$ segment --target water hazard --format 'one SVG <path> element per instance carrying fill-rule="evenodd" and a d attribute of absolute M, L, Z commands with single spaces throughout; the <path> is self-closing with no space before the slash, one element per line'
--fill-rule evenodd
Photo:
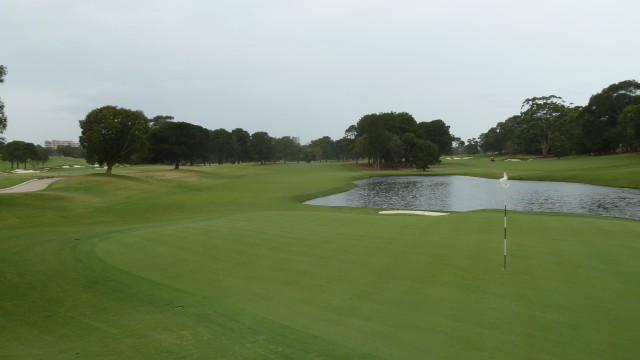
<path fill-rule="evenodd" d="M 391 176 L 378 177 L 357 181 L 357 187 L 349 191 L 308 201 L 304 204 L 315 205 L 365 207 L 422 210 L 465 211 L 484 209 L 503 209 L 505 201 L 505 190 L 500 187 L 497 179 L 487 179 L 464 176 Z M 509 180 L 510 185 L 506 191 L 508 209 L 524 211 L 574 213 L 640 219 L 640 190 L 571 183 Z"/>

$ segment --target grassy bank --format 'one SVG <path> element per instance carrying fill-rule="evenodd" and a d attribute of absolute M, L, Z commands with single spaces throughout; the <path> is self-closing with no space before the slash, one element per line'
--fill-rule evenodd
<path fill-rule="evenodd" d="M 634 331 L 640 316 L 635 304 L 640 294 L 640 271 L 638 267 L 640 228 L 638 221 L 573 215 L 514 213 L 510 216 L 510 270 L 502 272 L 502 214 L 498 211 L 459 212 L 442 217 L 384 216 L 369 208 L 330 208 L 300 205 L 302 200 L 346 189 L 354 179 L 369 175 L 348 164 L 231 165 L 189 168 L 177 171 L 155 166 L 121 168 L 115 176 L 79 174 L 55 183 L 43 193 L 1 194 L 0 285 L 0 357 L 9 359 L 102 358 L 345 358 L 505 358 L 634 359 L 640 351 Z M 487 159 L 447 161 L 431 173 L 451 173 L 494 177 L 507 170 L 512 177 L 545 176 L 545 169 L 575 169 L 575 178 L 588 178 L 590 174 L 578 174 L 578 168 L 593 168 L 594 164 L 557 165 L 551 161 L 489 163 Z M 625 175 L 625 170 L 611 167 L 611 173 Z"/>
<path fill-rule="evenodd" d="M 533 158 L 511 159 L 507 157 L 498 157 L 494 163 L 487 157 L 475 157 L 471 159 L 444 160 L 445 166 L 434 167 L 434 173 L 443 174 L 468 175 L 490 178 L 498 178 L 506 171 L 511 179 L 571 182 L 620 187 L 640 188 L 640 154 L 629 154 L 606 156 L 575 157 L 561 158 Z"/>

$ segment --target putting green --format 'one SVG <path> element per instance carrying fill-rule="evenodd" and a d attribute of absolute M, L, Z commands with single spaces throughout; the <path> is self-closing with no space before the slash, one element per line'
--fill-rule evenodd
<path fill-rule="evenodd" d="M 629 358 L 638 350 L 634 329 L 640 318 L 634 308 L 640 291 L 637 263 L 639 248 L 640 229 L 635 222 L 584 217 L 513 214 L 511 220 L 513 231 L 508 272 L 502 272 L 501 218 L 494 212 L 459 213 L 444 217 L 385 217 L 381 215 L 284 212 L 260 212 L 233 216 L 227 216 L 105 236 L 97 243 L 96 252 L 106 262 L 118 268 L 165 286 L 182 290 L 200 301 L 194 315 L 222 308 L 249 318 L 269 319 L 264 333 L 274 326 L 282 328 L 269 336 L 288 338 L 291 331 L 322 340 L 326 349 L 350 349 L 363 357 L 406 358 L 467 358 L 477 356 L 489 358 Z M 181 303 L 184 312 L 191 311 L 189 303 Z"/>

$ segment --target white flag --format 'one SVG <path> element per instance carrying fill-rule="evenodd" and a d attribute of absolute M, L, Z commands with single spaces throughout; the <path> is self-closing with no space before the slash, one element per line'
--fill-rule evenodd
<path fill-rule="evenodd" d="M 509 185 L 508 182 L 508 178 L 506 172 L 504 173 L 504 178 L 499 179 L 501 187 L 506 189 Z"/>

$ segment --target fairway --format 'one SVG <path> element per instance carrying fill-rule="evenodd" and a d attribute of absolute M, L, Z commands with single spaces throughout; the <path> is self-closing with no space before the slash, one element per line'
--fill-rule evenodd
<path fill-rule="evenodd" d="M 509 213 L 509 270 L 502 271 L 503 212 L 479 211 L 442 216 L 382 215 L 370 208 L 333 208 L 301 205 L 301 201 L 349 188 L 354 180 L 369 175 L 346 163 L 195 167 L 178 171 L 152 166 L 123 169 L 119 175 L 78 175 L 59 180 L 41 193 L 4 194 L 0 197 L 2 236 L 0 243 L 0 336 L 0 358 L 17 359 L 87 358 L 356 359 L 484 358 L 489 359 L 635 359 L 640 352 L 637 331 L 640 315 L 636 302 L 640 295 L 640 223 L 634 220 L 561 214 Z"/>

